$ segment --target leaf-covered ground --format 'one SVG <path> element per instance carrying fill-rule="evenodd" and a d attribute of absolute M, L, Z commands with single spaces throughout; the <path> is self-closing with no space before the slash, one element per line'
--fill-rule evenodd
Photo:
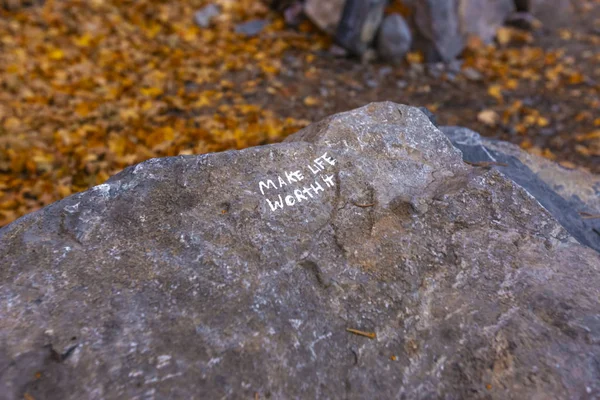
<path fill-rule="evenodd" d="M 362 64 L 356 60 L 338 59 L 328 50 L 329 40 L 306 23 L 296 30 L 285 27 L 280 17 L 270 12 L 259 0 L 124 1 L 110 0 L 47 0 L 43 5 L 15 6 L 16 0 L 4 0 L 6 7 L 0 14 L 0 226 L 56 200 L 100 183 L 124 167 L 154 157 L 211 152 L 274 142 L 329 114 L 381 100 L 429 106 L 443 124 L 461 124 L 491 136 L 510 140 L 533 152 L 555 159 L 568 168 L 581 167 L 600 173 L 600 0 L 576 1 L 577 11 L 570 16 L 556 15 L 549 11 L 539 16 L 543 25 L 531 34 L 503 28 L 497 45 L 485 46 L 473 39 L 462 63 L 444 67 L 422 65 L 419 54 L 410 54 L 405 65 Z M 210 28 L 202 29 L 194 25 L 194 12 L 210 2 L 223 9 Z M 235 33 L 235 24 L 258 18 L 269 20 L 268 26 L 254 38 Z"/>

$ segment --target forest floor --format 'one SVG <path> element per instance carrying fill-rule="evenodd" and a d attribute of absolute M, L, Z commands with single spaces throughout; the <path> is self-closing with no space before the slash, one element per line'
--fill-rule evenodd
<path fill-rule="evenodd" d="M 258 0 L 123 1 L 111 0 L 48 0 L 42 5 L 14 7 L 15 0 L 4 0 L 0 12 L 0 226 L 59 199 L 98 184 L 125 167 L 153 157 L 206 153 L 275 142 L 311 123 L 333 113 L 384 100 L 430 108 L 442 125 L 464 125 L 489 137 L 508 140 L 529 151 L 554 160 L 566 168 L 580 168 L 600 173 L 600 0 L 573 0 L 574 12 L 561 13 L 548 9 L 538 14 L 542 26 L 531 32 L 503 28 L 493 46 L 471 41 L 462 61 L 445 66 L 423 64 L 419 54 L 410 54 L 404 64 L 395 66 L 336 57 L 330 50 L 330 40 L 306 22 L 297 29 L 289 28 Z M 222 10 L 209 29 L 201 29 L 194 24 L 194 12 L 209 3 L 219 4 Z M 256 18 L 268 21 L 266 28 L 252 38 L 235 31 L 239 23 Z"/>

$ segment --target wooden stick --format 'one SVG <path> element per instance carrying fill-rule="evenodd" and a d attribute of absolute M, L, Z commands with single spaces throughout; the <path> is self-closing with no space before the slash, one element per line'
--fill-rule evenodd
<path fill-rule="evenodd" d="M 473 166 L 486 167 L 496 166 L 500 166 L 507 167 L 508 165 L 509 164 L 499 162 L 489 161 L 472 162 L 468 161 L 463 161 L 466 163 Z"/>
<path fill-rule="evenodd" d="M 354 329 L 350 328 L 347 328 L 346 331 L 354 334 L 366 337 L 371 339 L 375 339 L 376 337 L 376 333 L 374 332 L 367 332 Z"/>
<path fill-rule="evenodd" d="M 600 219 L 600 214 L 593 214 L 585 212 L 579 212 L 579 213 L 583 220 L 584 219 Z"/>
<path fill-rule="evenodd" d="M 352 202 L 352 204 L 358 207 L 367 208 L 367 207 L 371 207 L 375 205 L 376 205 L 376 203 L 366 204 L 360 204 Z"/>

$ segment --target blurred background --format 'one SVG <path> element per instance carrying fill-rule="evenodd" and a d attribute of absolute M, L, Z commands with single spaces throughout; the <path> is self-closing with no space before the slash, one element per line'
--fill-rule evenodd
<path fill-rule="evenodd" d="M 167 0 L 163 1 L 141 0 L 0 0 L 0 226 L 57 200 L 100 183 L 127 166 L 155 157 L 196 154 L 272 143 L 330 114 L 385 100 L 430 108 L 440 124 L 466 126 L 490 137 L 508 140 L 535 154 L 557 161 L 564 167 L 600 172 L 600 0 L 319 0 Z"/>

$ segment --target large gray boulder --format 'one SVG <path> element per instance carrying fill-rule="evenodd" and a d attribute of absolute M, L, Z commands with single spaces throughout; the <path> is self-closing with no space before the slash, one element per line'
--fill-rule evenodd
<path fill-rule="evenodd" d="M 215 398 L 449 398 L 534 398 L 545 399 L 600 397 L 600 260 L 597 252 L 577 242 L 528 192 L 496 170 L 464 164 L 460 153 L 419 109 L 386 102 L 339 114 L 304 129 L 280 144 L 221 153 L 150 160 L 121 172 L 104 184 L 33 213 L 0 230 L 0 398 L 70 399 Z M 349 328 L 367 332 L 367 336 L 348 332 Z"/>

